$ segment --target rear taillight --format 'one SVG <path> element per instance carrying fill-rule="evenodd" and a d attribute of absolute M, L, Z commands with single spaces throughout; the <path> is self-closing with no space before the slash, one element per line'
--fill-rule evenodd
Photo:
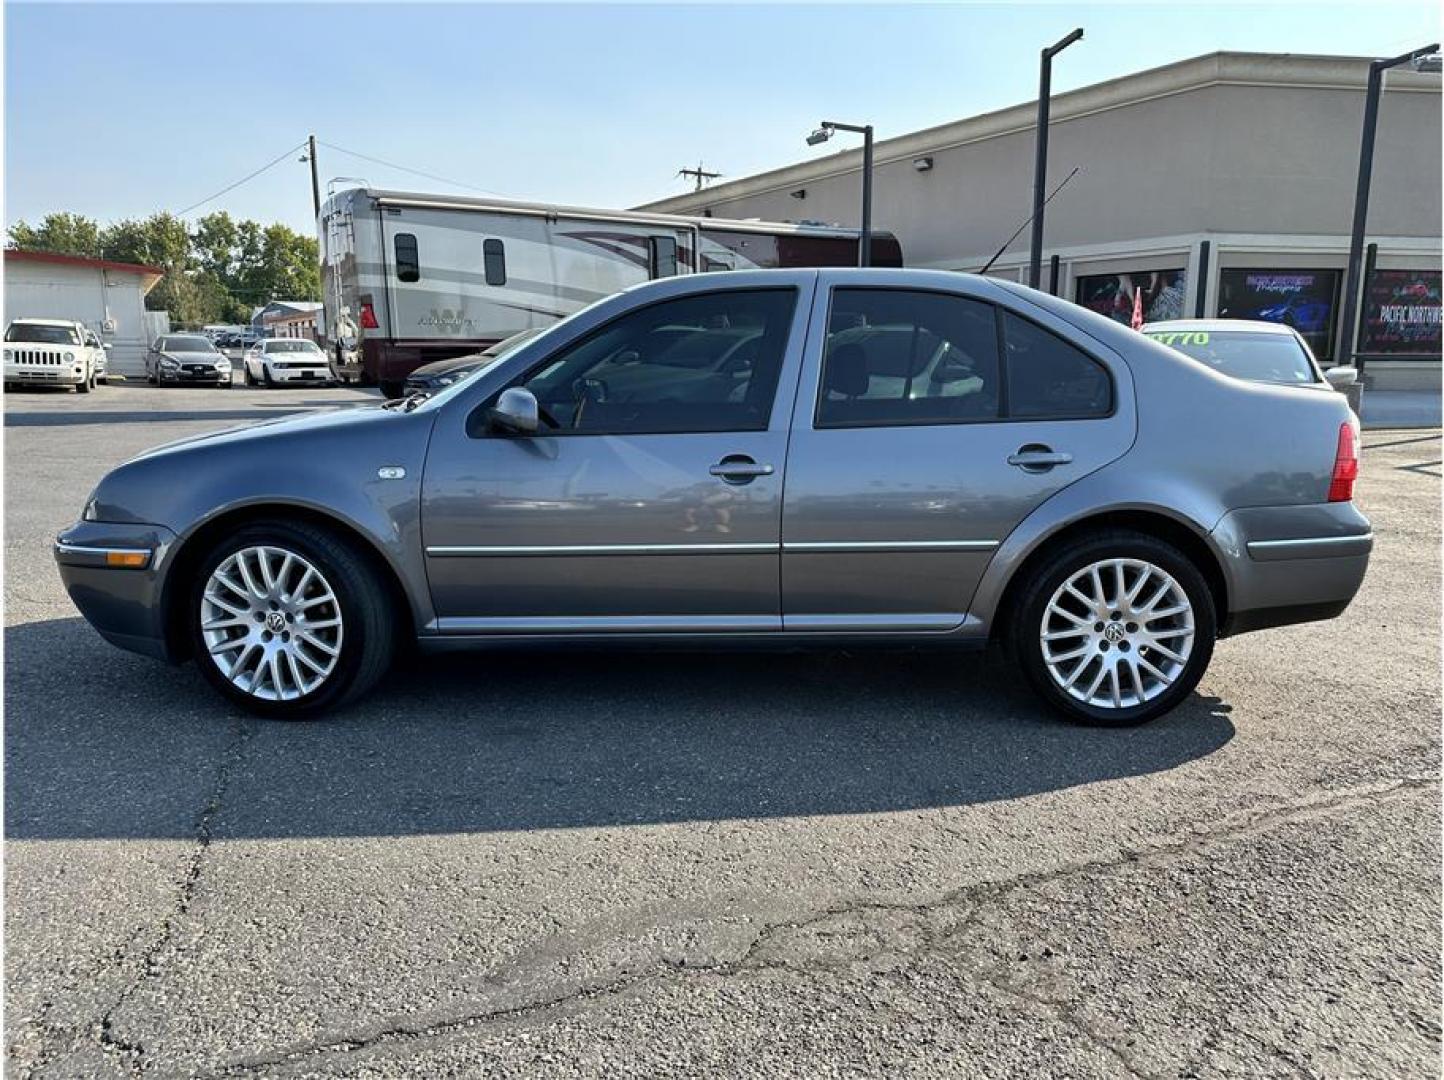
<path fill-rule="evenodd" d="M 364 303 L 361 305 L 360 320 L 360 326 L 364 329 L 377 329 L 379 326 L 371 303 Z"/>
<path fill-rule="evenodd" d="M 1346 422 L 1340 425 L 1335 460 L 1328 495 L 1328 502 L 1347 502 L 1352 500 L 1354 487 L 1359 468 L 1358 447 L 1358 436 L 1352 424 Z"/>

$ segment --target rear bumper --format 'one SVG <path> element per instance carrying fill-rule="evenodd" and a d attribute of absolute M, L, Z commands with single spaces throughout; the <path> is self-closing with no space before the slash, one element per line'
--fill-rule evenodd
<path fill-rule="evenodd" d="M 1227 513 L 1211 534 L 1217 548 L 1224 556 L 1230 609 L 1220 631 L 1227 635 L 1294 623 L 1332 618 L 1343 612 L 1361 587 L 1374 541 L 1370 524 L 1351 502 L 1302 506 L 1248 508 Z"/>
<path fill-rule="evenodd" d="M 155 525 L 78 522 L 57 536 L 54 552 L 62 582 L 81 615 L 108 641 L 124 649 L 166 660 L 171 659 L 166 638 L 164 613 L 161 601 L 162 575 L 176 537 L 170 530 Z M 143 566 L 110 566 L 113 553 L 134 558 L 137 553 L 146 553 Z"/>

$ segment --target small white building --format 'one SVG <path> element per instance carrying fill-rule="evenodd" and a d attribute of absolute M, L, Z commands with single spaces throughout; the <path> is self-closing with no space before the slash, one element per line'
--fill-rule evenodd
<path fill-rule="evenodd" d="M 98 333 L 107 348 L 109 373 L 143 378 L 145 356 L 149 341 L 145 296 L 163 277 L 164 271 L 157 267 L 43 252 L 4 250 L 4 321 L 25 317 L 77 320 Z"/>
<path fill-rule="evenodd" d="M 271 303 L 253 313 L 252 325 L 266 337 L 303 338 L 315 341 L 321 340 L 325 334 L 324 311 L 322 302 L 279 300 Z"/>

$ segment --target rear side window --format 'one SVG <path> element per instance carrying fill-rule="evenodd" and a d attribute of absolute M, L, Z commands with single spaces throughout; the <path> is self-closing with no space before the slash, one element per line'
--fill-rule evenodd
<path fill-rule="evenodd" d="M 678 251 L 676 239 L 672 237 L 659 237 L 649 237 L 650 259 L 650 278 L 655 279 L 676 276 L 678 268 Z"/>
<path fill-rule="evenodd" d="M 507 278 L 504 242 L 499 239 L 486 239 L 483 244 L 484 271 L 486 284 L 490 286 L 505 286 Z"/>
<path fill-rule="evenodd" d="M 1067 341 L 1027 320 L 1004 310 L 1002 317 L 1007 354 L 1008 412 L 1010 419 L 1086 418 L 1107 415 L 1112 409 L 1111 381 L 1103 366 Z"/>
<path fill-rule="evenodd" d="M 824 356 L 817 427 L 941 424 L 998 418 L 1000 382 L 997 325 L 991 304 L 945 293 L 879 289 L 839 289 L 834 292 Z"/>
<path fill-rule="evenodd" d="M 417 239 L 414 234 L 399 233 L 395 235 L 394 244 L 397 278 L 403 282 L 416 282 L 420 280 L 420 272 Z"/>

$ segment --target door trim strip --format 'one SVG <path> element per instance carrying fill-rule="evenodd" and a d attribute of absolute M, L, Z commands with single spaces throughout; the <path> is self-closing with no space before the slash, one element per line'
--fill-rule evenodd
<path fill-rule="evenodd" d="M 803 553 L 819 552 L 924 551 L 984 551 L 996 549 L 1000 543 L 995 540 L 948 540 L 944 541 L 866 541 L 784 542 L 784 551 Z"/>
<path fill-rule="evenodd" d="M 708 543 L 680 544 L 665 544 L 544 545 L 540 546 L 513 545 L 491 546 L 427 546 L 426 555 L 434 557 L 500 557 L 555 556 L 709 554 L 775 553 L 779 549 L 776 543 Z"/>
<path fill-rule="evenodd" d="M 426 555 L 433 557 L 490 557 L 719 554 L 774 553 L 778 552 L 807 553 L 941 551 L 990 551 L 1000 546 L 997 540 L 930 540 L 926 541 L 838 541 L 766 543 L 682 543 L 571 545 L 439 545 L 426 547 Z"/>
<path fill-rule="evenodd" d="M 565 634 L 694 633 L 738 633 L 777 632 L 782 629 L 782 618 L 776 615 L 664 616 L 594 616 L 440 617 L 435 622 L 436 632 L 443 634 L 552 635 Z"/>

